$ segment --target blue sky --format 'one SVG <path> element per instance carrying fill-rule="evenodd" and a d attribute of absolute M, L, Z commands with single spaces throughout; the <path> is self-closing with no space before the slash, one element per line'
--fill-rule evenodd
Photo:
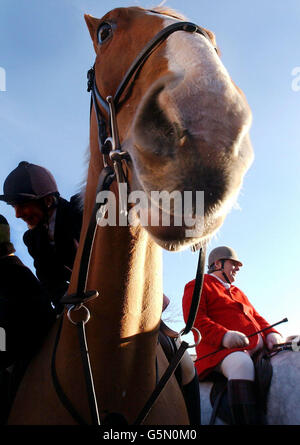
<path fill-rule="evenodd" d="M 216 35 L 224 63 L 233 79 L 245 93 L 253 113 L 251 136 L 255 154 L 255 160 L 245 179 L 238 205 L 228 216 L 217 237 L 210 243 L 208 250 L 223 244 L 234 246 L 245 265 L 239 273 L 236 283 L 248 296 L 259 312 L 272 324 L 287 316 L 290 322 L 279 328 L 285 335 L 300 334 L 299 317 L 299 202 L 300 152 L 299 148 L 300 92 L 293 90 L 292 70 L 300 65 L 299 46 L 300 0 L 253 0 L 249 2 L 238 0 L 212 0 L 188 1 L 170 0 L 165 4 L 184 14 L 192 21 L 213 31 Z M 0 66 L 6 73 L 5 91 L 0 87 L 0 145 L 1 149 L 0 188 L 9 172 L 23 159 L 49 168 L 56 178 L 62 196 L 68 198 L 79 190 L 87 169 L 86 158 L 89 127 L 89 96 L 86 90 L 86 72 L 94 62 L 94 53 L 83 17 L 84 12 L 99 17 L 115 7 L 132 5 L 152 8 L 155 4 L 146 1 L 98 0 L 0 0 Z M 171 300 L 169 316 L 179 315 L 178 321 L 169 324 L 179 331 L 184 325 L 181 316 L 181 299 L 185 283 L 194 278 L 197 265 L 197 255 L 188 250 L 180 253 L 164 253 L 164 290 Z M 26 228 L 25 222 L 16 219 L 12 208 L 0 202 L 0 212 L 6 216 L 11 226 L 12 238 L 19 256 L 31 268 L 32 262 L 22 242 L 22 235 Z"/>

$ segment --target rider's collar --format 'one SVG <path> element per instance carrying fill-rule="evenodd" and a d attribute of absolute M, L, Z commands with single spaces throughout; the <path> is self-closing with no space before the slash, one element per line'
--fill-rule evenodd
<path fill-rule="evenodd" d="M 212 273 L 213 274 L 209 274 L 214 277 L 221 282 L 226 289 L 230 289 L 231 285 L 231 284 L 228 283 L 223 281 L 222 279 Z"/>

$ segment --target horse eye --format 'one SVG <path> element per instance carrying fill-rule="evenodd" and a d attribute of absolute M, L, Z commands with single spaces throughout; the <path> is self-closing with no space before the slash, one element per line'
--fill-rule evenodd
<path fill-rule="evenodd" d="M 112 29 L 111 25 L 107 23 L 104 23 L 100 25 L 98 31 L 98 41 L 100 44 L 104 43 L 105 40 L 110 37 L 112 33 Z"/>

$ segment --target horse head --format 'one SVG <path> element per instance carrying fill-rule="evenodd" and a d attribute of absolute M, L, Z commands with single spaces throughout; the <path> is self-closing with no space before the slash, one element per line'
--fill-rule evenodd
<path fill-rule="evenodd" d="M 178 250 L 192 244 L 204 244 L 221 226 L 228 212 L 236 200 L 245 174 L 254 158 L 248 133 L 251 123 L 251 112 L 243 93 L 232 81 L 215 48 L 215 38 L 212 32 L 202 29 L 203 33 L 189 32 L 178 30 L 159 42 L 138 67 L 120 96 L 116 107 L 119 135 L 123 151 L 128 152 L 131 160 L 129 164 L 130 191 L 143 191 L 147 197 L 146 205 L 139 207 L 139 219 L 148 221 L 149 211 L 160 213 L 158 225 L 145 224 L 145 228 L 149 231 L 159 245 L 170 250 Z M 114 9 L 101 19 L 85 16 L 96 54 L 95 69 L 95 81 L 102 98 L 115 95 L 129 67 L 153 37 L 167 27 L 183 20 L 182 16 L 158 9 L 149 11 L 136 7 Z M 165 209 L 162 203 L 154 200 L 152 191 L 178 193 L 183 197 L 185 191 L 204 191 L 204 201 L 200 213 L 197 209 L 195 196 L 193 196 L 189 216 L 195 224 L 192 233 L 184 220 L 179 224 L 173 224 L 176 216 L 173 205 Z M 163 212 L 169 213 L 170 223 L 167 228 L 161 222 Z M 107 115 L 107 109 L 102 109 L 103 115 Z"/>

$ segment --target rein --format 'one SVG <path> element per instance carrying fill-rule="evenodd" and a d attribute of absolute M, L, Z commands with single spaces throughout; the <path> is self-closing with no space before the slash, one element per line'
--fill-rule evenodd
<path fill-rule="evenodd" d="M 268 352 L 268 357 L 272 357 L 278 354 L 279 352 L 287 350 L 295 352 L 299 352 L 300 350 L 300 336 L 295 336 L 289 341 L 275 345 L 274 345 L 272 350 L 269 354 Z"/>
<path fill-rule="evenodd" d="M 286 319 L 285 317 L 284 319 L 266 327 L 251 334 L 246 337 L 249 338 L 250 338 L 261 333 L 270 329 L 282 323 L 284 323 L 288 321 L 287 317 Z M 194 360 L 194 364 L 195 363 L 198 361 L 202 360 L 215 354 L 226 349 L 226 348 L 222 346 L 214 351 L 211 352 Z"/>
<path fill-rule="evenodd" d="M 100 174 L 97 189 L 97 194 L 101 191 L 109 189 L 113 181 L 117 180 L 118 184 L 128 182 L 123 169 L 123 162 L 131 161 L 128 153 L 121 150 L 116 116 L 116 112 L 121 105 L 120 99 L 129 84 L 143 64 L 155 49 L 174 32 L 181 31 L 201 34 L 210 41 L 209 37 L 204 29 L 190 22 L 178 22 L 164 28 L 155 36 L 149 42 L 135 59 L 127 71 L 114 96 L 109 96 L 104 100 L 97 87 L 95 75 L 95 64 L 88 72 L 88 92 L 91 92 L 91 102 L 90 113 L 94 107 L 98 130 L 98 141 L 99 149 L 103 156 L 104 167 Z M 100 204 L 96 201 L 86 234 L 81 259 L 76 293 L 69 295 L 65 295 L 60 302 L 69 307 L 67 315 L 70 321 L 77 326 L 81 354 L 92 421 L 96 425 L 100 425 L 100 421 L 85 333 L 85 325 L 89 318 L 89 313 L 84 303 L 98 296 L 98 291 L 94 290 L 86 291 L 89 266 L 97 224 L 97 216 L 105 203 Z M 179 334 L 185 335 L 194 329 L 198 335 L 198 342 L 193 346 L 183 341 L 165 372 L 134 422 L 135 425 L 143 423 L 155 402 L 179 364 L 185 351 L 197 345 L 201 338 L 199 331 L 193 326 L 200 300 L 203 282 L 205 255 L 205 247 L 200 249 L 195 287 L 190 312 L 186 326 Z M 77 423 L 86 425 L 87 423 L 78 412 L 63 390 L 56 372 L 56 354 L 61 334 L 63 319 L 62 315 L 55 341 L 51 365 L 53 383 L 58 396 L 62 403 Z M 83 321 L 74 322 L 71 316 L 72 311 L 85 308 L 87 316 Z M 100 105 L 108 115 L 111 137 L 108 136 L 106 121 L 102 113 Z M 127 215 L 127 205 L 124 199 L 120 196 L 121 212 Z M 109 160 L 113 162 L 113 168 L 109 164 Z"/>

